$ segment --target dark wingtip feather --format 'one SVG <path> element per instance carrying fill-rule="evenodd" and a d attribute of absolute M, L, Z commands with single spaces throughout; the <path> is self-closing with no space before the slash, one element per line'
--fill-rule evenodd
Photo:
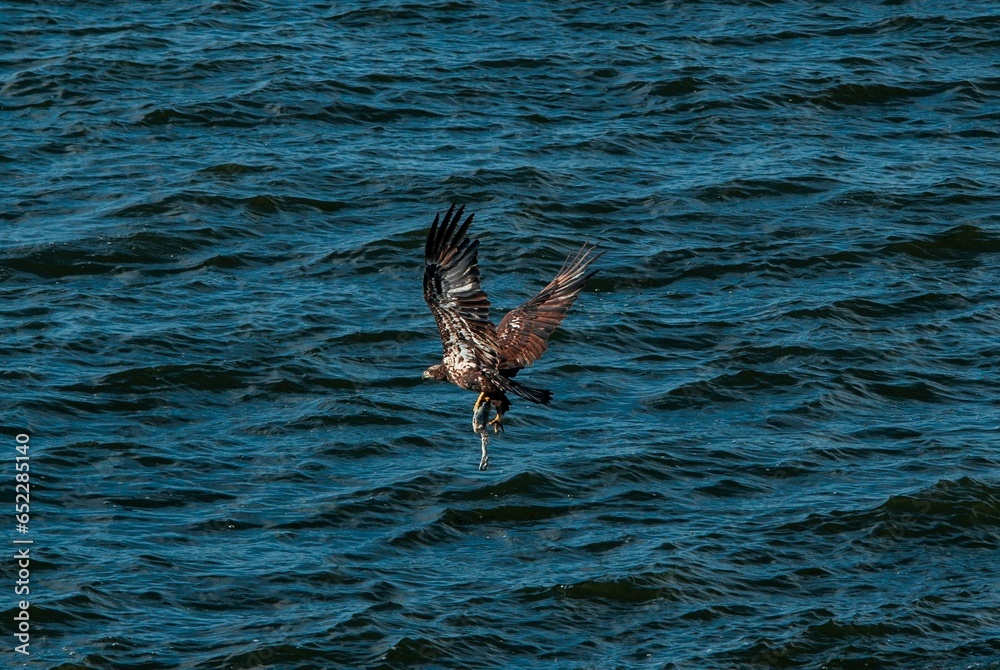
<path fill-rule="evenodd" d="M 444 222 L 445 226 L 444 231 L 441 236 L 440 246 L 443 250 L 455 247 L 454 234 L 456 223 L 464 213 L 464 205 L 460 206 L 456 212 L 456 205 L 453 203 L 450 207 L 445 217 Z"/>
<path fill-rule="evenodd" d="M 554 279 L 538 296 L 543 297 L 562 296 L 575 298 L 587 281 L 597 273 L 598 269 L 587 271 L 605 252 L 592 255 L 596 246 L 585 245 L 575 254 L 571 254 L 566 260 Z"/>
<path fill-rule="evenodd" d="M 434 221 L 428 235 L 425 247 L 425 263 L 431 263 L 440 262 L 449 249 L 458 248 L 472 219 L 473 215 L 469 216 L 464 225 L 456 233 L 456 228 L 464 212 L 465 206 L 452 203 L 441 219 L 441 214 L 436 214 Z"/>
<path fill-rule="evenodd" d="M 433 250 L 435 246 L 435 242 L 440 220 L 440 215 L 436 214 L 427 238 L 425 245 L 425 261 L 429 263 L 433 256 Z"/>
<path fill-rule="evenodd" d="M 459 229 L 456 234 L 456 244 L 460 242 L 462 238 L 464 238 L 473 220 L 475 214 L 471 212 Z M 464 205 L 462 209 L 461 209 L 457 218 L 460 218 L 464 210 Z"/>
<path fill-rule="evenodd" d="M 450 232 L 452 228 L 453 217 L 456 204 L 452 203 L 444 216 L 440 227 L 437 232 L 437 238 L 435 242 L 435 252 L 440 256 L 450 238 Z"/>

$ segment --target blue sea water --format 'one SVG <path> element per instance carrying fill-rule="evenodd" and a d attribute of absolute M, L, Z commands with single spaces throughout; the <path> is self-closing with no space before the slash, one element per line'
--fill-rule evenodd
<path fill-rule="evenodd" d="M 415 668 L 721 669 L 740 668 L 1000 669 L 1000 345 L 1000 6 L 985 2 L 890 0 L 883 2 L 413 2 L 0 3 L 0 361 L 5 487 L 13 504 L 16 434 L 31 435 L 31 531 L 17 534 L 12 505 L 5 523 L 9 558 L 16 539 L 32 539 L 30 657 L 15 653 L 16 564 L 0 560 L 2 666 L 67 670 Z M 544 358 L 517 378 L 555 393 L 551 408 L 515 400 L 487 472 L 478 472 L 479 438 L 469 429 L 474 394 L 419 378 L 440 356 L 440 341 L 421 294 L 422 246 L 433 216 L 455 201 L 474 211 L 484 284 L 499 317 L 546 284 L 567 254 L 589 240 L 608 252 Z"/>

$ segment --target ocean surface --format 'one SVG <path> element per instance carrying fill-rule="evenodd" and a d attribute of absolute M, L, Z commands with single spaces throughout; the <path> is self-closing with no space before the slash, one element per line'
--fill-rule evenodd
<path fill-rule="evenodd" d="M 1000 669 L 1000 3 L 959 1 L 781 2 L 256 2 L 0 3 L 0 377 L 5 545 L 0 573 L 0 666 L 42 670 L 431 669 Z M 556 394 L 551 408 L 515 399 L 505 433 L 492 439 L 492 469 L 478 472 L 479 442 L 470 425 L 474 393 L 420 378 L 442 350 L 421 290 L 423 244 L 433 216 L 455 201 L 474 211 L 482 274 L 498 318 L 545 286 L 567 255 L 589 240 L 607 253 L 543 359 L 517 378 Z M 15 539 L 30 539 L 30 657 L 14 651 L 17 621 Z M 30 439 L 30 523 L 26 534 L 14 530 L 15 435 Z"/>

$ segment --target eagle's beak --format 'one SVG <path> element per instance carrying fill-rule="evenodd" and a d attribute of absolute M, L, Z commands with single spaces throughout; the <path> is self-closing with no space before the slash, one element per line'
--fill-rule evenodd
<path fill-rule="evenodd" d="M 430 376 L 426 370 L 422 372 L 422 379 L 429 379 L 430 377 Z"/>

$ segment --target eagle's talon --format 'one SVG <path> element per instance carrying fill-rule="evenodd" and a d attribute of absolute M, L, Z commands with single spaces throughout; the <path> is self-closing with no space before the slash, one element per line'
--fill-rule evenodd
<path fill-rule="evenodd" d="M 504 432 L 503 420 L 502 419 L 502 414 L 498 412 L 494 419 L 488 422 L 488 425 L 492 426 L 495 434 L 502 432 Z"/>

